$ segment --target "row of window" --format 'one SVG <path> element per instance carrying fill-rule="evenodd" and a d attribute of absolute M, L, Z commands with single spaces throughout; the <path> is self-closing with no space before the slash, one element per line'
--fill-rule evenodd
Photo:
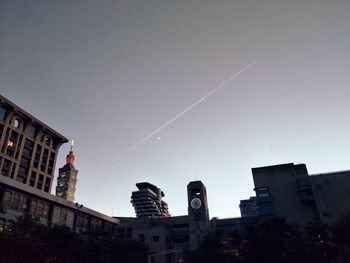
<path fill-rule="evenodd" d="M 13 191 L 5 190 L 2 205 L 4 208 L 8 208 L 16 211 L 23 212 L 27 209 L 28 203 L 28 198 L 26 195 L 22 194 Z M 49 213 L 49 204 L 45 202 L 35 199 L 31 199 L 30 207 L 30 211 L 29 212 L 31 213 L 33 217 L 38 218 L 47 218 Z"/>
<path fill-rule="evenodd" d="M 103 224 L 102 220 L 97 218 L 91 217 L 87 215 L 79 214 L 81 215 L 78 215 L 76 226 L 79 230 L 79 231 L 84 232 L 90 231 L 91 232 L 98 232 L 102 231 L 111 233 L 113 230 L 114 229 L 112 224 L 106 222 Z"/>
<path fill-rule="evenodd" d="M 25 123 L 20 117 L 16 116 L 15 116 L 11 119 L 10 123 L 13 128 L 18 131 L 22 133 L 24 129 L 24 134 L 30 138 L 35 139 L 38 134 L 39 130 L 39 127 L 34 126 L 36 125 L 31 125 L 25 128 Z M 53 141 L 51 137 L 47 135 L 43 135 L 39 141 L 50 147 L 52 147 Z M 0 122 L 3 122 L 5 119 L 7 111 L 4 107 L 0 107 Z"/>
<path fill-rule="evenodd" d="M 44 176 L 43 174 L 39 174 L 35 171 L 31 171 L 31 173 L 29 179 L 29 185 L 37 189 L 42 190 L 46 192 L 49 192 L 51 187 L 51 178 L 48 176 Z M 9 160 L 8 159 L 4 159 L 0 156 L 0 168 L 2 164 L 1 175 L 7 177 L 14 178 L 14 173 L 16 169 L 17 165 Z M 21 164 L 18 170 L 17 177 L 16 175 L 16 180 L 22 183 L 27 184 L 29 169 L 22 166 L 22 164 Z"/>

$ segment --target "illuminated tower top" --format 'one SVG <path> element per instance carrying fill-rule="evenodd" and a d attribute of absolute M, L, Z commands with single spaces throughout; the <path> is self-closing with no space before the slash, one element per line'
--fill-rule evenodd
<path fill-rule="evenodd" d="M 74 142 L 72 139 L 69 153 L 66 157 L 66 163 L 63 167 L 59 169 L 59 175 L 57 179 L 56 194 L 56 196 L 60 197 L 67 200 L 67 201 L 74 202 L 74 198 L 76 187 L 77 177 L 78 171 L 73 165 L 75 158 L 73 151 L 73 148 Z"/>
<path fill-rule="evenodd" d="M 69 153 L 66 157 L 66 165 L 72 165 L 72 167 L 75 159 L 75 157 L 73 153 L 74 140 L 71 140 L 70 152 Z"/>

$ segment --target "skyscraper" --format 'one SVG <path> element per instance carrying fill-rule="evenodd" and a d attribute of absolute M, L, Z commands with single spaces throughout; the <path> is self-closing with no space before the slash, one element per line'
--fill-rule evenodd
<path fill-rule="evenodd" d="M 164 197 L 164 193 L 159 188 L 152 184 L 147 182 L 143 182 L 141 183 L 137 183 L 136 185 L 139 190 L 132 192 L 131 202 L 135 210 L 136 215 L 138 218 L 147 217 L 170 217 L 170 214 L 168 210 L 168 206 L 166 202 L 161 199 Z"/>
<path fill-rule="evenodd" d="M 78 170 L 74 168 L 73 162 L 74 164 L 75 157 L 73 153 L 73 142 L 72 140 L 70 152 L 69 153 L 66 157 L 66 163 L 63 167 L 59 169 L 59 175 L 57 179 L 56 194 L 56 196 L 63 198 L 70 202 L 74 202 L 74 198 L 76 187 L 77 178 Z"/>

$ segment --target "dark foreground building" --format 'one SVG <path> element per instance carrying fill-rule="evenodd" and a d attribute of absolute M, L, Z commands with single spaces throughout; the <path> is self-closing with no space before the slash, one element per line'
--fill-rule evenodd
<path fill-rule="evenodd" d="M 240 253 L 231 243 L 230 237 L 234 233 L 239 233 L 244 235 L 246 227 L 277 217 L 284 217 L 288 223 L 297 223 L 305 225 L 315 220 L 328 224 L 334 224 L 341 216 L 350 211 L 350 171 L 335 172 L 313 175 L 309 175 L 305 164 L 297 164 L 290 163 L 278 165 L 254 168 L 252 172 L 254 181 L 256 196 L 246 200 L 242 200 L 240 206 L 242 217 L 221 219 L 215 217 L 210 219 L 209 215 L 206 186 L 200 181 L 190 182 L 187 187 L 188 213 L 187 215 L 164 218 L 151 217 L 143 218 L 133 218 L 117 217 L 120 221 L 117 232 L 120 239 L 135 239 L 146 243 L 151 249 L 148 262 L 172 263 L 177 262 L 185 262 L 183 256 L 186 252 L 195 250 L 208 232 L 220 231 L 223 235 L 223 242 L 231 254 Z"/>
<path fill-rule="evenodd" d="M 45 225 L 50 226 L 54 224 L 61 225 L 65 225 L 77 232 L 96 231 L 106 231 L 114 234 L 118 223 L 118 220 L 95 211 L 73 202 L 74 198 L 74 193 L 69 193 L 72 187 L 63 190 L 69 194 L 66 196 L 58 197 L 50 194 L 54 175 L 55 166 L 59 148 L 64 143 L 69 140 L 19 107 L 2 96 L 0 96 L 0 169 L 1 173 L 0 178 L 0 229 L 16 221 L 17 217 L 24 216 L 30 217 L 39 222 Z M 75 182 L 69 186 L 75 186 Z M 74 172 L 74 170 L 69 170 L 69 172 Z"/>
<path fill-rule="evenodd" d="M 328 224 L 333 224 L 347 212 L 350 211 L 350 170 L 346 171 L 332 172 L 320 174 L 309 175 L 305 164 L 299 164 L 287 163 L 285 164 L 254 168 L 252 170 L 256 195 L 258 213 L 258 217 L 262 220 L 268 219 L 275 216 L 284 217 L 290 223 L 297 223 L 305 225 L 312 221 L 319 220 L 323 223 Z"/>
<path fill-rule="evenodd" d="M 184 253 L 197 249 L 200 243 L 209 232 L 218 230 L 228 236 L 235 231 L 241 231 L 245 225 L 255 223 L 255 218 L 242 219 L 240 218 L 220 219 L 216 218 L 210 220 L 208 207 L 207 190 L 204 184 L 200 181 L 192 181 L 187 186 L 187 200 L 188 214 L 183 216 L 163 217 L 145 217 L 141 218 L 121 217 L 116 217 L 120 222 L 117 232 L 118 238 L 125 239 L 132 239 L 139 240 L 147 244 L 150 248 L 149 262 L 171 263 L 180 262 L 184 262 Z"/>

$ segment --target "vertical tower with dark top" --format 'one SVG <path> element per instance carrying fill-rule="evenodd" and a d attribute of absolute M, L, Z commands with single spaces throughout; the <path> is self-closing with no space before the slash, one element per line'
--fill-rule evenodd
<path fill-rule="evenodd" d="M 77 178 L 78 170 L 74 168 L 73 162 L 74 164 L 75 157 L 73 153 L 73 142 L 72 140 L 70 152 L 69 153 L 66 157 L 66 163 L 63 167 L 59 169 L 59 175 L 57 179 L 56 194 L 56 196 L 63 198 L 70 202 L 74 202 L 74 198 L 76 187 Z"/>
<path fill-rule="evenodd" d="M 195 250 L 204 237 L 208 232 L 210 227 L 209 214 L 207 198 L 207 194 L 205 185 L 200 181 L 194 181 L 189 183 L 187 187 L 188 199 L 188 210 L 189 230 L 190 250 Z"/>

